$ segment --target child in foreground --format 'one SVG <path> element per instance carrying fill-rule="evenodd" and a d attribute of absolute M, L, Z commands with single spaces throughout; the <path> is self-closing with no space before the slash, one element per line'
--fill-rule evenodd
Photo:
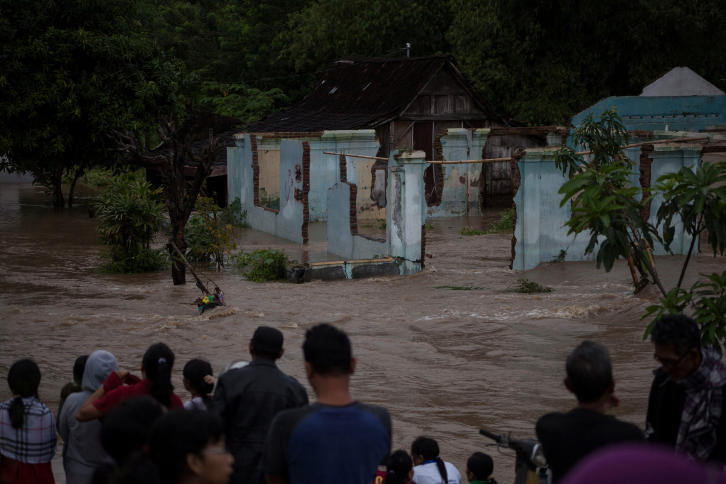
<path fill-rule="evenodd" d="M 481 452 L 476 452 L 471 455 L 467 461 L 467 467 L 466 472 L 468 480 L 472 484 L 497 484 L 496 480 L 492 477 L 493 471 L 493 461 L 490 456 Z"/>

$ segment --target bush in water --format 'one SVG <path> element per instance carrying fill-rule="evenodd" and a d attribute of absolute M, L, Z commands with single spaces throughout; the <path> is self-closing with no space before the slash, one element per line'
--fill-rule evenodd
<path fill-rule="evenodd" d="M 141 174 L 122 174 L 114 178 L 108 187 L 95 201 L 96 214 L 98 219 L 98 231 L 104 244 L 111 245 L 111 262 L 104 266 L 103 270 L 110 272 L 131 273 L 160 270 L 167 262 L 163 251 L 151 249 L 150 244 L 162 221 L 164 207 L 160 200 L 161 189 L 154 190 Z"/>
<path fill-rule="evenodd" d="M 272 280 L 280 280 L 285 278 L 285 273 L 288 262 L 287 256 L 282 252 L 276 250 L 266 249 L 260 249 L 249 253 L 241 252 L 233 256 L 234 263 L 247 279 L 256 282 L 262 282 Z"/>

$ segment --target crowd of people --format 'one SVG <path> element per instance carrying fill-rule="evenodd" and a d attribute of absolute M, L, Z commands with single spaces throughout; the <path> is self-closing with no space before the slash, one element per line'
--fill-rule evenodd
<path fill-rule="evenodd" d="M 234 365 L 215 379 L 210 362 L 193 358 L 183 367 L 183 385 L 193 398 L 182 403 L 170 380 L 176 356 L 164 342 L 151 345 L 142 357 L 140 377 L 121 369 L 114 355 L 102 349 L 76 359 L 73 368 L 74 381 L 63 388 L 57 416 L 38 399 L 41 370 L 32 359 L 14 361 L 6 377 L 14 398 L 0 404 L 0 484 L 52 484 L 54 479 L 50 462 L 56 451 L 58 434 L 63 440 L 63 466 L 68 484 L 236 484 L 249 483 L 460 484 L 465 477 L 470 483 L 495 483 L 492 457 L 479 451 L 469 457 L 463 474 L 452 464 L 442 459 L 437 441 L 427 436 L 417 437 L 408 450 L 391 448 L 392 422 L 387 409 L 352 399 L 349 380 L 356 367 L 349 338 L 343 331 L 327 323 L 308 328 L 303 345 L 305 373 L 316 398 L 311 404 L 304 386 L 278 368 L 276 361 L 284 355 L 282 332 L 266 325 L 256 328 L 249 344 L 250 363 Z M 684 315 L 668 315 L 658 320 L 650 333 L 658 366 L 654 373 L 644 430 L 607 414 L 618 403 L 609 352 L 599 343 L 584 340 L 566 359 L 564 385 L 577 398 L 578 406 L 566 413 L 550 413 L 537 420 L 535 430 L 550 469 L 552 482 L 726 482 L 721 469 L 726 460 L 726 367 L 716 349 L 701 344 L 699 325 Z"/>

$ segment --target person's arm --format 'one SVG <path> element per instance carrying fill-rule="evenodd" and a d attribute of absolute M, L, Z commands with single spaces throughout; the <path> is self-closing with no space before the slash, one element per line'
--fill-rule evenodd
<path fill-rule="evenodd" d="M 94 403 L 99 400 L 114 389 L 122 385 L 124 379 L 129 379 L 128 371 L 118 370 L 110 373 L 103 383 L 89 398 L 82 406 L 76 416 L 77 420 L 82 422 L 97 419 L 103 416 L 104 414 Z"/>
<path fill-rule="evenodd" d="M 103 413 L 93 404 L 105 395 L 105 391 L 102 384 L 89 398 L 81 407 L 76 416 L 76 420 L 83 422 L 97 419 L 103 416 Z"/>
<path fill-rule="evenodd" d="M 286 484 L 288 481 L 288 464 L 286 454 L 286 450 L 291 429 L 291 422 L 284 418 L 286 411 L 282 411 L 275 416 L 272 421 L 265 441 L 262 459 L 262 468 L 267 484 Z"/>
<path fill-rule="evenodd" d="M 210 406 L 208 410 L 215 414 L 222 419 L 226 427 L 225 411 L 226 413 L 226 379 L 221 375 L 217 380 L 212 399 Z"/>
<path fill-rule="evenodd" d="M 58 432 L 64 442 L 67 442 L 70 430 L 70 426 L 68 420 L 68 414 L 70 410 L 66 405 L 58 414 L 57 421 L 56 423 Z"/>

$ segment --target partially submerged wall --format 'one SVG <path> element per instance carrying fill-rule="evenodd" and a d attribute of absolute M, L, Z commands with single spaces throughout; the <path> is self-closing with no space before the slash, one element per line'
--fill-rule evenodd
<path fill-rule="evenodd" d="M 327 153 L 346 153 L 373 156 L 377 149 L 373 130 L 339 132 L 325 132 L 319 138 L 285 139 L 275 136 L 267 138 L 256 134 L 241 134 L 236 137 L 236 146 L 228 149 L 228 191 L 230 201 L 240 197 L 243 209 L 247 210 L 247 221 L 251 227 L 302 244 L 308 243 L 308 226 L 314 212 L 327 219 L 328 252 L 349 260 L 389 258 L 381 262 L 386 264 L 385 271 L 390 272 L 391 261 L 395 261 L 399 273 L 405 274 L 419 271 L 423 265 L 425 204 L 423 185 L 423 170 L 426 155 L 422 152 L 407 153 L 397 157 L 391 156 L 387 163 L 387 170 L 377 176 L 388 182 L 383 199 L 387 207 L 374 210 L 375 215 L 386 217 L 386 238 L 373 238 L 360 233 L 358 222 L 361 204 L 372 198 L 372 162 L 357 157 Z M 265 171 L 261 166 L 262 162 L 273 163 L 279 160 L 278 178 L 279 208 L 262 205 L 260 198 L 261 173 L 275 172 L 275 168 Z M 369 184 L 365 198 L 359 198 L 359 180 Z M 275 181 L 269 179 L 265 182 L 272 187 Z M 363 272 L 374 269 L 365 269 L 356 265 Z M 272 193 L 274 188 L 270 188 L 264 193 Z M 324 188 L 325 200 L 320 197 Z M 261 157 L 261 145 L 265 149 Z"/>
<path fill-rule="evenodd" d="M 557 192 L 566 180 L 554 165 L 554 149 L 529 149 L 517 164 L 518 172 L 513 178 L 522 178 L 515 197 L 516 217 L 513 252 L 513 269 L 530 270 L 542 262 L 548 262 L 563 255 L 565 260 L 581 260 L 595 258 L 595 253 L 585 257 L 584 251 L 590 236 L 584 233 L 577 237 L 570 236 L 564 224 L 570 217 L 570 203 L 560 206 L 561 195 Z M 710 132 L 726 126 L 726 96 L 637 97 L 628 96 L 606 98 L 573 117 L 571 125 L 579 127 L 588 115 L 596 119 L 606 110 L 614 109 L 622 119 L 626 129 L 636 135 L 632 142 L 699 136 L 692 132 Z M 625 153 L 635 164 L 630 186 L 638 186 L 646 195 L 661 175 L 674 172 L 685 166 L 695 168 L 701 161 L 702 144 L 667 143 L 640 146 L 626 149 Z M 675 223 L 676 232 L 670 249 L 677 254 L 686 254 L 691 240 L 680 222 Z M 657 211 L 662 201 L 662 196 L 656 195 L 643 215 L 648 217 L 650 223 L 655 224 Z M 664 249 L 659 243 L 653 249 L 656 254 L 664 254 Z"/>
<path fill-rule="evenodd" d="M 412 153 L 405 153 L 397 157 L 391 156 L 388 162 L 388 180 L 386 218 L 386 239 L 376 239 L 360 235 L 358 230 L 356 196 L 357 188 L 355 184 L 341 180 L 328 190 L 328 223 L 327 227 L 328 251 L 347 259 L 371 259 L 391 256 L 397 261 L 400 273 L 405 274 L 418 272 L 423 266 L 423 253 L 425 245 L 424 225 L 426 216 L 426 207 L 423 183 L 423 172 L 425 164 L 425 153 L 421 151 Z"/>
<path fill-rule="evenodd" d="M 279 172 L 285 176 L 278 176 L 279 210 L 261 205 L 259 189 L 259 157 L 256 136 L 243 134 L 236 137 L 237 143 L 235 147 L 228 148 L 228 192 L 229 200 L 240 199 L 243 209 L 247 211 L 247 223 L 254 228 L 299 243 L 307 242 L 309 217 L 308 196 L 310 181 L 310 149 L 308 141 L 296 140 L 280 140 L 279 145 Z"/>
<path fill-rule="evenodd" d="M 443 175 L 442 183 L 438 183 L 439 180 L 433 180 L 435 189 L 442 189 L 439 204 L 427 207 L 427 214 L 431 217 L 472 216 L 481 214 L 480 208 L 479 189 L 482 166 L 479 162 L 469 164 L 448 164 L 441 165 L 441 171 L 436 170 L 432 171 L 433 176 Z M 444 161 L 481 159 L 490 129 L 479 129 L 449 128 L 446 135 L 440 138 L 441 147 Z"/>
<path fill-rule="evenodd" d="M 576 237 L 568 234 L 568 229 L 565 225 L 571 214 L 570 202 L 560 207 L 561 195 L 558 190 L 567 179 L 554 165 L 555 148 L 540 150 L 527 150 L 525 156 L 517 163 L 521 179 L 519 188 L 515 196 L 516 214 L 514 257 L 512 267 L 516 270 L 531 270 L 542 262 L 549 262 L 564 255 L 565 261 L 593 260 L 597 252 L 585 255 L 585 249 L 589 241 L 589 234 L 583 233 Z M 652 144 L 652 151 L 641 156 L 643 147 L 626 148 L 625 153 L 635 163 L 630 185 L 641 187 L 641 169 L 650 186 L 655 186 L 657 178 L 664 174 L 678 171 L 682 166 L 695 167 L 700 163 L 701 144 Z M 670 249 L 677 254 L 687 254 L 690 238 L 681 224 L 677 222 L 675 237 Z M 650 223 L 655 223 L 657 211 L 663 199 L 657 195 L 651 202 L 648 216 Z M 657 244 L 654 248 L 655 254 L 665 254 L 663 247 Z"/>

